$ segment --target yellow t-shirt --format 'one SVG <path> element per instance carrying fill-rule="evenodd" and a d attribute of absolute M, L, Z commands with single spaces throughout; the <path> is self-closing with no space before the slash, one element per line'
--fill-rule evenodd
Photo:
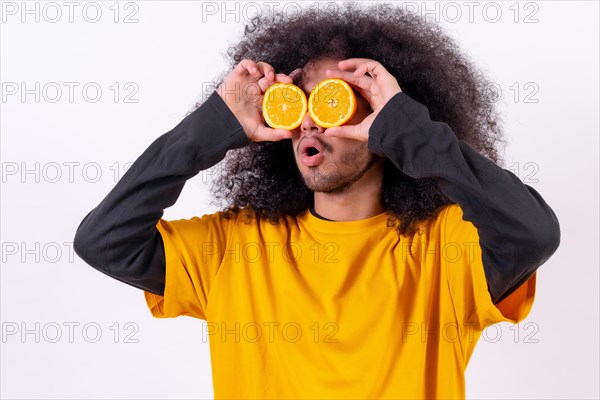
<path fill-rule="evenodd" d="M 319 219 L 307 211 L 297 218 L 289 217 L 276 226 L 265 220 L 246 224 L 244 214 L 227 221 L 220 212 L 184 220 L 166 221 L 161 219 L 157 225 L 164 242 L 166 257 L 166 285 L 163 297 L 145 291 L 145 298 L 153 317 L 166 318 L 186 315 L 204 320 L 210 347 L 215 398 L 313 398 L 330 399 L 353 398 L 465 398 L 464 371 L 481 332 L 487 325 L 501 321 L 520 322 L 530 312 L 535 292 L 535 274 L 517 290 L 497 305 L 493 304 L 487 288 L 477 230 L 472 223 L 462 220 L 462 209 L 456 204 L 444 207 L 438 216 L 422 224 L 415 235 L 399 237 L 395 230 L 386 226 L 387 217 L 385 213 L 363 220 L 336 222 Z"/>

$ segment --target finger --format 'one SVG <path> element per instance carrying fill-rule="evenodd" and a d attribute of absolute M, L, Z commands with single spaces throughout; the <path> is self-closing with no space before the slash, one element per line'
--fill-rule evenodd
<path fill-rule="evenodd" d="M 291 83 L 293 82 L 293 78 L 287 75 L 282 73 L 279 73 L 275 75 L 275 80 L 276 82 L 285 83 Z"/>
<path fill-rule="evenodd" d="M 258 84 L 260 88 L 262 94 L 263 93 L 267 90 L 269 86 L 271 86 L 274 82 L 267 80 L 266 76 L 262 78 L 257 81 Z"/>
<path fill-rule="evenodd" d="M 363 76 L 366 74 L 368 74 L 375 79 L 379 75 L 388 72 L 383 65 L 377 61 L 371 59 L 361 58 L 353 58 L 338 62 L 338 68 L 349 71 L 354 71 L 355 76 Z"/>
<path fill-rule="evenodd" d="M 265 141 L 279 141 L 285 139 L 291 138 L 293 135 L 291 131 L 277 128 L 278 129 L 267 127 L 260 123 L 251 136 L 250 139 L 256 142 Z"/>
<path fill-rule="evenodd" d="M 292 78 L 284 74 L 280 73 L 275 75 L 275 79 L 272 81 L 267 79 L 267 77 L 264 77 L 258 80 L 258 84 L 263 94 L 272 84 L 277 83 L 292 83 Z"/>
<path fill-rule="evenodd" d="M 357 76 L 352 72 L 337 70 L 326 70 L 326 76 L 330 78 L 337 78 L 342 79 L 347 82 L 359 88 L 364 90 L 368 90 L 371 86 L 373 82 L 372 78 L 368 76 Z"/>
<path fill-rule="evenodd" d="M 299 78 L 300 78 L 302 74 L 302 70 L 301 68 L 297 68 L 294 70 L 289 74 L 290 78 L 292 78 L 292 81 L 294 81 Z"/>
<path fill-rule="evenodd" d="M 363 76 L 368 73 L 373 79 L 377 79 L 377 76 L 387 71 L 385 69 L 380 63 L 376 62 L 365 63 L 360 65 L 354 73 L 357 76 Z"/>
<path fill-rule="evenodd" d="M 360 124 L 358 125 L 346 125 L 335 127 L 329 128 L 324 131 L 324 135 L 327 137 L 337 137 L 357 140 L 364 141 L 368 140 L 368 135 L 365 135 L 362 131 Z"/>
<path fill-rule="evenodd" d="M 269 64 L 265 62 L 259 62 L 258 61 L 257 66 L 259 70 L 264 76 L 264 77 L 268 79 L 266 80 L 273 81 L 275 77 L 275 71 L 273 67 Z"/>
<path fill-rule="evenodd" d="M 257 76 L 255 75 L 260 74 L 260 72 L 257 65 L 254 61 L 248 59 L 244 59 L 235 67 L 235 71 L 238 73 L 243 75 L 247 74 L 253 76 Z"/>
<path fill-rule="evenodd" d="M 369 62 L 373 62 L 374 60 L 363 58 L 351 58 L 349 59 L 343 60 L 339 62 L 338 63 L 338 67 L 343 70 L 352 71 L 356 70 L 359 66 Z"/>

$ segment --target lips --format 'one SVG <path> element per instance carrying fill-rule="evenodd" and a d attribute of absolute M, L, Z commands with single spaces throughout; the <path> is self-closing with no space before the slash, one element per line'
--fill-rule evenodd
<path fill-rule="evenodd" d="M 320 141 L 312 137 L 306 137 L 301 140 L 299 147 L 299 151 L 301 158 L 301 162 L 306 166 L 311 167 L 319 165 L 323 161 L 324 153 L 323 155 L 324 148 Z"/>

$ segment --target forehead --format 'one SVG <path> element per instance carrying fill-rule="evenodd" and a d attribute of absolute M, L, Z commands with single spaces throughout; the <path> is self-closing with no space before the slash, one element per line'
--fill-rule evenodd
<path fill-rule="evenodd" d="M 327 69 L 336 70 L 338 69 L 337 65 L 339 60 L 335 59 L 324 59 L 322 60 L 312 61 L 306 64 L 303 69 L 302 77 L 298 85 L 301 88 L 306 92 L 310 93 L 314 87 L 318 83 L 326 78 L 325 72 Z"/>

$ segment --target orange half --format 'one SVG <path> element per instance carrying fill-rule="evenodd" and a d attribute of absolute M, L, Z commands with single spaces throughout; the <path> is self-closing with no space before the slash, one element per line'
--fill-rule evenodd
<path fill-rule="evenodd" d="M 309 97 L 308 104 L 308 112 L 315 123 L 322 127 L 327 128 L 343 125 L 351 119 L 355 113 L 357 104 L 356 97 L 352 89 L 348 83 L 341 79 L 331 78 L 319 82 L 312 91 Z"/>
<path fill-rule="evenodd" d="M 262 104 L 262 111 L 265 122 L 271 127 L 291 130 L 300 126 L 307 111 L 307 99 L 305 93 L 297 86 L 292 84 L 276 83 L 270 86 L 265 92 Z"/>

